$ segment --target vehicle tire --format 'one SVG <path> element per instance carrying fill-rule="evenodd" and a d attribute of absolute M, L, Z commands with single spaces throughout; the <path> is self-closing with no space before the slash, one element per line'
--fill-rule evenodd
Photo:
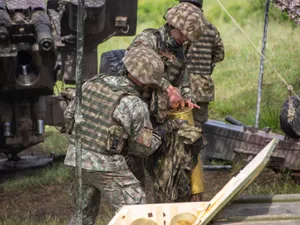
<path fill-rule="evenodd" d="M 294 96 L 292 96 L 293 104 L 295 110 L 295 114 L 292 122 L 290 123 L 289 124 L 288 120 L 289 100 L 288 99 L 283 103 L 280 114 L 280 124 L 281 128 L 287 136 L 291 138 L 298 139 L 300 138 L 300 128 L 298 127 L 300 123 L 300 101 Z"/>
<path fill-rule="evenodd" d="M 115 50 L 106 52 L 101 55 L 100 68 L 100 73 L 106 73 L 111 75 L 118 76 L 118 72 L 122 69 L 123 66 L 122 59 L 124 57 L 125 53 L 125 49 L 120 49 L 122 50 Z"/>

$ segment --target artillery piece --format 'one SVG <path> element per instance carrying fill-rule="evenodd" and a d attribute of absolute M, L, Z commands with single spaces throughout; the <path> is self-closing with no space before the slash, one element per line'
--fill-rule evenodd
<path fill-rule="evenodd" d="M 77 10 L 77 1 L 49 0 L 44 8 L 40 6 L 36 8 L 32 6 L 24 4 L 20 1 L 9 0 L 5 1 L 1 0 L 0 5 L 0 153 L 4 153 L 9 159 L 15 161 L 19 160 L 18 153 L 44 141 L 45 125 L 64 127 L 65 123 L 63 112 L 74 92 L 71 88 L 55 95 L 54 90 L 57 81 L 67 84 L 75 84 L 76 50 L 76 42 L 77 30 L 76 26 Z M 137 0 L 101 0 L 91 1 L 85 0 L 85 7 L 86 14 L 85 23 L 85 30 L 83 82 L 97 73 L 98 64 L 97 49 L 98 45 L 113 36 L 132 36 L 136 33 L 137 13 Z"/>

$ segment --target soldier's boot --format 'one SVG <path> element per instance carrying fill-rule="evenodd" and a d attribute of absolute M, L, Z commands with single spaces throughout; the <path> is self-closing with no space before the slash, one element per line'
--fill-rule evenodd
<path fill-rule="evenodd" d="M 197 201 L 202 201 L 203 199 L 204 185 L 204 181 L 203 168 L 201 158 L 199 153 L 198 156 L 198 162 L 192 173 L 191 178 L 191 196 L 190 201 L 194 202 Z"/>

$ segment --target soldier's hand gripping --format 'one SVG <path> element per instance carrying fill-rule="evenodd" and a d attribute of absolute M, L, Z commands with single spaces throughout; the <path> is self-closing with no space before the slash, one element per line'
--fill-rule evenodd
<path fill-rule="evenodd" d="M 179 104 L 178 103 L 183 101 L 183 98 L 177 89 L 171 85 L 167 88 L 167 93 L 169 98 L 170 104 L 171 106 L 175 104 Z"/>

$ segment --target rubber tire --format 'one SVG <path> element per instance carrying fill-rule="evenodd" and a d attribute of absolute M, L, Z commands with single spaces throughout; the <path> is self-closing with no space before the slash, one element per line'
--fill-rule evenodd
<path fill-rule="evenodd" d="M 100 73 L 106 73 L 111 75 L 118 76 L 118 72 L 122 69 L 123 66 L 122 59 L 124 57 L 126 49 L 122 49 L 120 50 L 114 50 L 106 52 L 101 55 L 100 68 L 99 74 Z"/>
<path fill-rule="evenodd" d="M 294 129 L 293 130 L 294 124 L 293 126 L 294 122 L 293 121 L 291 125 L 288 121 L 288 116 L 289 100 L 287 99 L 283 104 L 281 109 L 280 116 L 280 124 L 281 128 L 286 135 L 291 138 L 295 139 L 299 139 L 300 137 L 300 135 L 296 133 Z M 299 120 L 300 116 L 300 115 L 298 115 L 300 112 L 300 101 L 294 96 L 292 96 L 293 101 L 294 99 L 295 115 L 293 119 L 294 120 Z"/>

